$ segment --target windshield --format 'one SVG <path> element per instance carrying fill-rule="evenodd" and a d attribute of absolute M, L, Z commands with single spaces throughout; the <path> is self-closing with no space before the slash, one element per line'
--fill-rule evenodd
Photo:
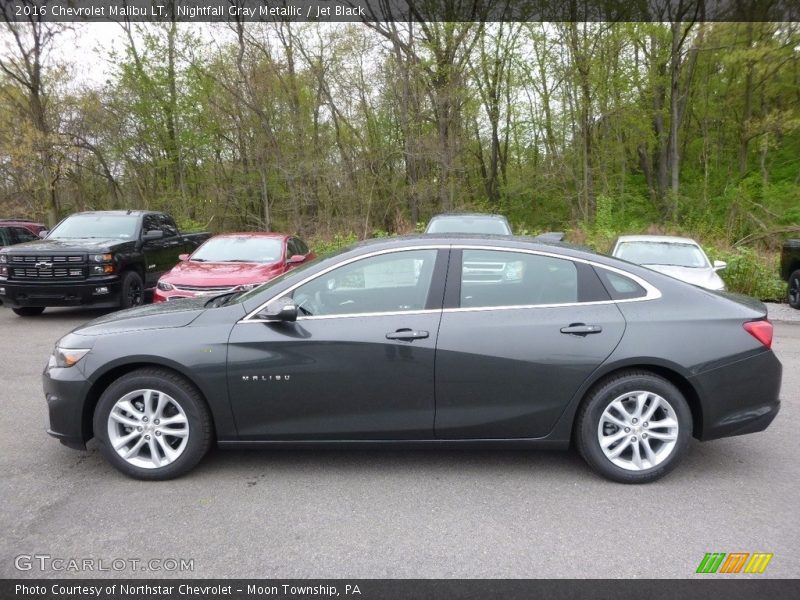
<path fill-rule="evenodd" d="M 210 262 L 234 262 L 267 263 L 276 262 L 282 258 L 282 240 L 274 238 L 242 237 L 220 237 L 210 239 L 194 252 L 189 259 L 193 261 Z"/>
<path fill-rule="evenodd" d="M 318 263 L 322 257 L 318 257 L 310 261 L 306 262 L 295 268 L 248 291 L 241 293 L 230 299 L 230 303 L 236 303 L 245 302 L 273 286 L 278 284 L 285 280 L 288 276 L 293 276 L 301 272 Z M 328 259 L 331 255 L 324 257 Z"/>
<path fill-rule="evenodd" d="M 693 268 L 705 268 L 709 266 L 708 262 L 701 248 L 695 244 L 674 242 L 643 242 L 623 242 L 618 245 L 614 254 L 618 258 L 642 265 L 652 265 L 675 266 Z"/>
<path fill-rule="evenodd" d="M 466 233 L 489 234 L 512 235 L 508 225 L 503 219 L 490 217 L 478 217 L 456 216 L 458 217 L 435 218 L 431 220 L 426 230 L 426 233 Z"/>
<path fill-rule="evenodd" d="M 135 215 L 91 214 L 84 215 L 74 215 L 67 218 L 54 228 L 48 235 L 47 239 L 75 239 L 79 238 L 132 239 L 136 236 L 136 230 L 139 217 Z"/>

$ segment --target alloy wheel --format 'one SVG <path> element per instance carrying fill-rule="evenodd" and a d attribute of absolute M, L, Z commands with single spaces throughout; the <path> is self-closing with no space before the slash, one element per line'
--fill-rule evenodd
<path fill-rule="evenodd" d="M 142 304 L 143 300 L 143 292 L 142 287 L 137 281 L 133 281 L 130 285 L 128 291 L 128 298 L 130 306 L 138 306 Z"/>
<path fill-rule="evenodd" d="M 600 447 L 607 459 L 617 466 L 630 471 L 641 471 L 655 467 L 664 462 L 672 453 L 678 440 L 679 426 L 677 415 L 668 401 L 660 395 L 646 391 L 633 391 L 617 397 L 606 407 L 599 421 L 597 434 Z"/>
<path fill-rule="evenodd" d="M 125 461 L 134 466 L 147 469 L 161 468 L 177 460 L 185 450 L 190 433 L 188 419 L 183 409 L 175 399 L 163 392 L 152 389 L 139 389 L 126 394 L 117 400 L 108 415 L 108 435 L 111 446 Z"/>

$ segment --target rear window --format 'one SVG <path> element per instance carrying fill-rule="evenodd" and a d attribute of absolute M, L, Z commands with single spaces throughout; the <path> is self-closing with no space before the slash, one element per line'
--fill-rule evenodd
<path fill-rule="evenodd" d="M 439 217 L 431 220 L 425 233 L 434 234 L 460 233 L 469 234 L 480 234 L 511 235 L 511 231 L 505 219 L 494 217 L 486 217 L 455 216 L 451 217 Z"/>

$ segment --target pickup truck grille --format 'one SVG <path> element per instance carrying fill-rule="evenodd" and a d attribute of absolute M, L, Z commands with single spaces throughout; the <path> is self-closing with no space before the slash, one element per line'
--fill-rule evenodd
<path fill-rule="evenodd" d="M 12 267 L 10 274 L 12 279 L 36 279 L 40 278 L 44 279 L 59 278 L 84 278 L 85 275 L 83 267 L 75 267 L 71 268 L 61 267 L 46 269 Z"/>
<path fill-rule="evenodd" d="M 41 280 L 82 280 L 86 278 L 87 274 L 85 263 L 85 257 L 81 255 L 26 255 L 10 254 L 9 259 L 9 279 L 30 281 Z"/>
<path fill-rule="evenodd" d="M 55 264 L 74 263 L 83 263 L 84 257 L 79 255 L 61 256 L 46 256 L 24 255 L 10 255 L 10 262 L 15 263 L 26 263 L 51 262 Z"/>

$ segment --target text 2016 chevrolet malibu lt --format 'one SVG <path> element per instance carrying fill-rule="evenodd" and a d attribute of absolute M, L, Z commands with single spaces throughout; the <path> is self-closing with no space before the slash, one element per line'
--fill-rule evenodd
<path fill-rule="evenodd" d="M 653 481 L 672 470 L 686 452 L 690 436 L 705 440 L 765 430 L 778 413 L 782 366 L 771 350 L 772 328 L 761 302 L 698 288 L 645 268 L 572 248 L 507 237 L 428 237 L 371 241 L 301 267 L 250 291 L 137 308 L 102 317 L 74 330 L 59 341 L 43 376 L 52 434 L 70 447 L 82 447 L 94 436 L 107 459 L 125 474 L 144 479 L 167 479 L 193 469 L 214 442 L 225 447 L 345 443 L 512 444 L 564 449 L 573 442 L 590 466 L 609 479 L 632 483 Z"/>

